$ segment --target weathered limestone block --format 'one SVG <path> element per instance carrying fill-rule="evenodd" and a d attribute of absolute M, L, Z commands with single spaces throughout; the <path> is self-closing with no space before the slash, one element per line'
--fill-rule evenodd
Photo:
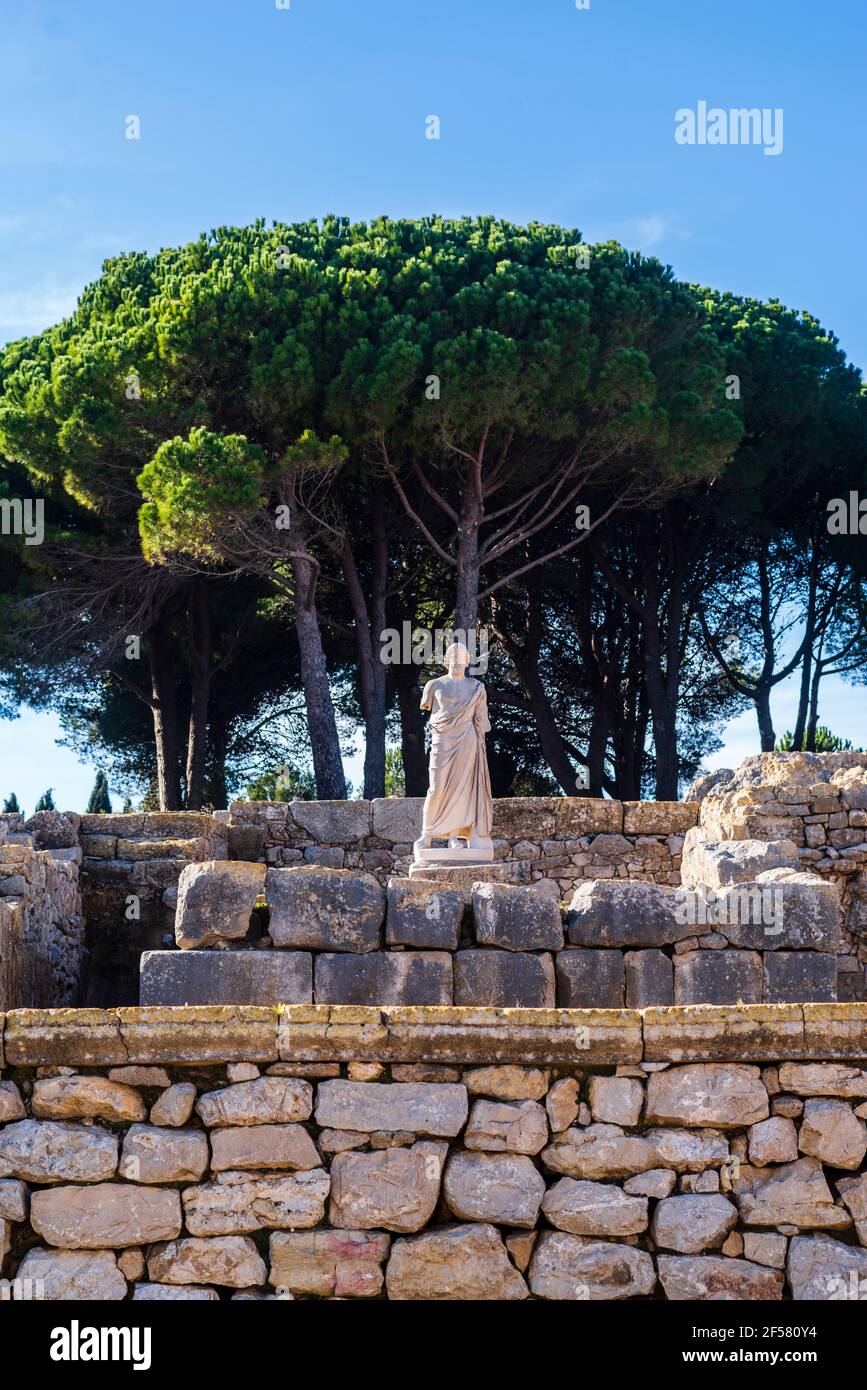
<path fill-rule="evenodd" d="M 672 1301 L 732 1301 L 768 1301 L 781 1299 L 784 1281 L 781 1271 L 764 1267 L 742 1259 L 717 1256 L 660 1255 L 657 1261 L 659 1276 L 667 1298 Z"/>
<path fill-rule="evenodd" d="M 698 824 L 698 806 L 695 802 L 675 801 L 652 802 L 628 801 L 623 803 L 624 816 L 623 831 L 625 836 L 676 835 L 685 834 Z"/>
<path fill-rule="evenodd" d="M 554 836 L 558 820 L 560 798 L 519 797 L 515 798 L 496 798 L 493 803 L 492 837 L 513 843 L 521 839 L 537 843 Z"/>
<path fill-rule="evenodd" d="M 771 869 L 784 868 L 798 872 L 800 863 L 796 845 L 790 840 L 712 839 L 700 826 L 686 831 L 681 858 L 681 882 L 685 888 L 698 887 L 720 889 L 732 884 L 752 882 L 758 874 Z"/>
<path fill-rule="evenodd" d="M 245 938 L 250 928 L 250 920 L 258 895 L 262 893 L 265 883 L 265 864 L 220 860 L 186 865 L 180 873 L 175 928 L 175 938 L 179 947 L 186 949 L 205 947 L 221 940 L 235 940 Z"/>
<path fill-rule="evenodd" d="M 266 1266 L 249 1236 L 222 1236 L 212 1238 L 184 1237 L 156 1247 L 148 1256 L 148 1274 L 152 1282 L 178 1285 L 193 1284 L 212 1284 L 234 1288 L 245 1288 L 265 1284 L 267 1276 Z"/>
<path fill-rule="evenodd" d="M 386 942 L 390 945 L 404 945 L 419 949 L 442 950 L 457 950 L 464 907 L 462 893 L 421 878 L 391 878 L 387 882 L 387 898 Z"/>
<path fill-rule="evenodd" d="M 658 884 L 612 878 L 591 880 L 579 884 L 573 895 L 567 917 L 567 934 L 570 944 L 588 947 L 657 947 L 701 934 L 702 929 L 678 919 L 678 892 L 673 888 Z"/>
<path fill-rule="evenodd" d="M 18 1269 L 17 1278 L 23 1282 L 31 1281 L 37 1288 L 41 1287 L 45 1301 L 119 1301 L 127 1296 L 127 1282 L 117 1266 L 117 1259 L 111 1250 L 85 1251 L 52 1250 L 33 1248 L 27 1252 Z"/>
<path fill-rule="evenodd" d="M 152 1124 L 133 1124 L 124 1136 L 119 1171 L 121 1176 L 130 1181 L 148 1184 L 199 1181 L 207 1168 L 209 1161 L 208 1137 L 200 1131 L 158 1127 Z"/>
<path fill-rule="evenodd" d="M 684 1254 L 699 1254 L 705 1251 L 719 1249 L 729 1233 L 737 1223 L 738 1211 L 735 1205 L 720 1194 L 705 1195 L 688 1195 L 669 1197 L 659 1202 L 655 1209 L 651 1223 L 651 1236 L 658 1247 Z"/>
<path fill-rule="evenodd" d="M 17 1120 L 24 1118 L 26 1113 L 19 1089 L 13 1081 L 0 1081 L 0 1125 L 4 1125 Z"/>
<path fill-rule="evenodd" d="M 288 1174 L 264 1175 L 233 1171 L 222 1174 L 217 1182 L 187 1187 L 182 1194 L 186 1229 L 191 1235 L 206 1236 L 245 1234 L 261 1229 L 301 1229 L 314 1227 L 323 1219 L 331 1180 L 325 1169 L 317 1168 Z"/>
<path fill-rule="evenodd" d="M 673 1170 L 660 1168 L 649 1170 L 626 1179 L 623 1185 L 623 1191 L 629 1195 L 649 1197 L 660 1199 L 668 1197 L 673 1190 L 676 1180 L 676 1175 Z"/>
<path fill-rule="evenodd" d="M 556 1300 L 613 1300 L 649 1296 L 657 1286 L 652 1257 L 645 1251 L 628 1246 L 565 1233 L 543 1231 L 534 1249 L 528 1274 L 531 1291 L 538 1297 Z"/>
<path fill-rule="evenodd" d="M 132 1301 L 219 1301 L 219 1295 L 215 1289 L 203 1287 L 172 1285 L 147 1282 L 141 1282 L 136 1284 L 133 1290 Z"/>
<path fill-rule="evenodd" d="M 28 1203 L 28 1190 L 26 1184 L 18 1179 L 6 1178 L 0 1180 L 0 1220 L 5 1220 L 11 1222 L 21 1222 L 26 1219 Z"/>
<path fill-rule="evenodd" d="M 429 1232 L 395 1240 L 386 1271 L 386 1285 L 389 1299 L 398 1301 L 415 1300 L 433 1300 L 512 1301 L 526 1299 L 528 1292 L 524 1280 L 512 1264 L 499 1233 L 492 1224 L 479 1223 L 439 1227 Z"/>
<path fill-rule="evenodd" d="M 551 1087 L 545 1099 L 545 1105 L 551 1130 L 555 1134 L 562 1132 L 574 1123 L 578 1113 L 578 1081 L 573 1077 L 564 1077 L 557 1080 Z"/>
<path fill-rule="evenodd" d="M 598 951 L 577 947 L 573 950 L 559 951 L 556 956 L 557 986 L 557 1001 L 564 1009 L 623 1009 L 624 957 L 622 951 Z"/>
<path fill-rule="evenodd" d="M 652 1006 L 669 1006 L 674 1004 L 674 981 L 672 960 L 660 949 L 650 949 L 627 951 L 624 956 L 626 995 L 626 1007 L 640 1009 Z"/>
<path fill-rule="evenodd" d="M 317 1003 L 360 1005 L 448 1005 L 452 1003 L 453 989 L 452 955 L 446 951 L 417 951 L 395 952 L 378 951 L 359 956 L 323 953 L 316 955 L 314 967 L 314 995 Z"/>
<path fill-rule="evenodd" d="M 520 1154 L 538 1154 L 549 1140 L 546 1112 L 542 1106 L 533 1101 L 501 1102 L 476 1100 L 471 1109 L 464 1140 L 467 1149 L 498 1152 L 507 1151 Z"/>
<path fill-rule="evenodd" d="M 196 1098 L 196 1087 L 191 1083 L 176 1083 L 168 1087 L 156 1100 L 151 1108 L 149 1120 L 151 1124 L 159 1126 L 180 1127 L 186 1124 L 191 1114 Z"/>
<path fill-rule="evenodd" d="M 680 1005 L 705 1003 L 723 1005 L 762 1003 L 763 981 L 762 956 L 758 951 L 724 950 L 699 950 L 674 957 L 674 986 L 675 1004 Z"/>
<path fill-rule="evenodd" d="M 380 930 L 385 914 L 385 893 L 373 875 L 356 871 L 311 866 L 269 869 L 266 878 L 266 895 L 270 913 L 269 933 L 276 947 L 361 953 L 376 950 L 380 943 Z M 359 803 L 340 803 L 351 807 Z"/>
<path fill-rule="evenodd" d="M 402 1233 L 419 1231 L 432 1217 L 439 1198 L 442 1169 L 445 1162 L 448 1146 L 443 1142 L 422 1141 L 409 1148 L 391 1148 L 369 1153 L 346 1152 L 336 1155 L 332 1162 L 329 1219 L 332 1226 L 367 1230 L 379 1228 Z"/>
<path fill-rule="evenodd" d="M 788 1239 L 783 1235 L 772 1233 L 746 1232 L 743 1237 L 743 1253 L 746 1259 L 758 1264 L 783 1270 L 786 1260 Z"/>
<path fill-rule="evenodd" d="M 297 1234 L 277 1233 L 270 1237 L 270 1283 L 276 1289 L 298 1295 L 306 1294 L 327 1297 L 375 1297 L 380 1293 L 384 1276 L 383 1265 L 388 1256 L 391 1242 L 387 1235 L 349 1230 L 322 1230 Z"/>
<path fill-rule="evenodd" d="M 647 1085 L 646 1117 L 647 1123 L 680 1124 L 729 1128 L 751 1125 L 769 1117 L 769 1097 L 761 1076 L 760 1068 L 752 1065 L 700 1063 L 671 1068 L 650 1074 Z"/>
<path fill-rule="evenodd" d="M 551 1171 L 589 1180 L 626 1177 L 658 1166 L 657 1150 L 643 1137 L 626 1135 L 618 1125 L 592 1124 L 584 1128 L 571 1128 L 556 1137 L 554 1142 L 542 1152 L 542 1162 Z"/>
<path fill-rule="evenodd" d="M 264 1076 L 231 1085 L 225 1088 L 204 1093 L 196 1103 L 196 1112 L 204 1124 L 210 1128 L 268 1124 L 282 1124 L 307 1120 L 311 1116 L 313 1105 L 313 1088 L 309 1082 L 298 1078 L 277 1076 Z"/>
<path fill-rule="evenodd" d="M 835 1204 L 820 1161 L 811 1157 L 805 1157 L 765 1174 L 762 1170 L 742 1170 L 734 1185 L 742 1223 L 754 1227 L 776 1227 L 789 1225 L 804 1229 L 841 1229 L 851 1225 L 851 1217 L 842 1207 Z"/>
<path fill-rule="evenodd" d="M 467 1119 L 468 1105 L 466 1086 L 450 1083 L 394 1083 L 356 1082 L 336 1079 L 321 1082 L 317 1089 L 315 1117 L 318 1126 L 368 1132 L 379 1130 L 403 1130 L 436 1137 L 452 1137 L 460 1131 Z"/>
<path fill-rule="evenodd" d="M 165 1089 L 171 1084 L 169 1075 L 165 1068 L 154 1066 L 130 1065 L 111 1068 L 108 1073 L 108 1080 L 126 1085 Z"/>
<path fill-rule="evenodd" d="M 592 1075 L 588 1083 L 588 1099 L 594 1121 L 609 1123 L 631 1128 L 638 1124 L 644 1099 L 644 1090 L 641 1080 L 625 1077 Z"/>
<path fill-rule="evenodd" d="M 777 1114 L 768 1119 L 754 1124 L 749 1131 L 749 1160 L 751 1164 L 760 1167 L 773 1163 L 786 1163 L 796 1161 L 798 1157 L 798 1137 L 796 1128 L 791 1119 Z"/>
<path fill-rule="evenodd" d="M 26 1181 L 49 1184 L 66 1182 L 97 1183 L 115 1175 L 118 1159 L 118 1141 L 116 1136 L 97 1127 L 30 1119 L 11 1124 L 0 1130 L 0 1176 L 12 1176 Z"/>
<path fill-rule="evenodd" d="M 378 838 L 400 844 L 408 845 L 418 838 L 422 829 L 423 797 L 389 797 L 372 799 L 372 834 Z"/>
<path fill-rule="evenodd" d="M 245 1126 L 217 1129 L 211 1133 L 212 1156 L 211 1167 L 214 1173 L 237 1169 L 312 1169 L 321 1166 L 321 1158 L 310 1135 L 298 1124 Z"/>
<path fill-rule="evenodd" d="M 857 1177 L 840 1179 L 836 1183 L 837 1190 L 843 1203 L 855 1222 L 856 1233 L 862 1246 L 867 1246 L 867 1173 L 862 1173 Z"/>
<path fill-rule="evenodd" d="M 463 1079 L 470 1095 L 478 1095 L 500 1100 L 543 1100 L 548 1089 L 549 1073 L 546 1069 L 505 1064 L 470 1068 L 464 1072 Z"/>
<path fill-rule="evenodd" d="M 140 999 L 142 1005 L 205 1005 L 238 1004 L 244 1005 L 309 1004 L 313 999 L 313 974 L 311 953 L 301 951 L 242 950 L 217 952 L 199 951 L 155 950 L 143 952 L 140 962 Z"/>
<path fill-rule="evenodd" d="M 530 1229 L 535 1227 L 545 1190 L 544 1179 L 529 1157 L 507 1153 L 456 1152 L 449 1158 L 444 1177 L 444 1195 L 451 1212 L 460 1219 L 495 1223 Z"/>
<path fill-rule="evenodd" d="M 855 1116 L 850 1105 L 843 1100 L 810 1098 L 806 1101 L 799 1136 L 799 1147 L 802 1153 L 816 1158 L 832 1167 L 853 1170 L 859 1169 L 867 1152 L 867 1125 Z"/>
<path fill-rule="evenodd" d="M 542 1209 L 549 1222 L 558 1229 L 577 1235 L 619 1237 L 639 1234 L 648 1228 L 648 1205 L 646 1197 L 629 1195 L 616 1185 L 574 1179 L 564 1176 L 545 1192 Z"/>
<path fill-rule="evenodd" d="M 267 833 L 263 827 L 251 825 L 230 825 L 228 831 L 228 856 L 230 860 L 251 863 L 257 862 L 264 857 L 267 838 Z"/>
<path fill-rule="evenodd" d="M 623 804 L 617 800 L 605 798 L 564 797 L 555 799 L 554 807 L 556 822 L 555 837 L 575 840 L 588 836 L 608 833 L 619 834 L 623 829 Z"/>
<path fill-rule="evenodd" d="M 315 841 L 322 844 L 339 844 L 352 845 L 371 834 L 371 802 L 364 800 L 334 800 L 312 801 L 296 800 L 290 803 L 289 810 L 292 822 Z"/>
<path fill-rule="evenodd" d="M 144 1120 L 147 1114 L 147 1107 L 139 1092 L 132 1087 L 107 1080 L 102 1076 L 75 1076 L 57 1077 L 35 1081 L 31 1105 L 33 1115 L 40 1118 L 57 1119 L 85 1119 L 100 1118 L 117 1123 Z"/>
<path fill-rule="evenodd" d="M 561 950 L 564 944 L 563 928 L 559 905 L 551 896 L 538 892 L 534 887 L 497 883 L 479 883 L 474 887 L 472 905 L 476 940 L 479 945 L 493 946 L 512 951 Z"/>
<path fill-rule="evenodd" d="M 510 1008 L 552 1008 L 555 1003 L 555 980 L 553 959 L 550 954 L 532 954 L 490 949 L 458 950 L 454 956 L 454 1001 L 456 1005 L 500 1006 Z"/>
<path fill-rule="evenodd" d="M 787 869 L 774 869 L 759 874 L 758 879 L 736 883 L 716 890 L 706 904 L 708 920 L 736 948 L 773 951 L 806 950 L 834 951 L 840 943 L 841 905 L 840 892 L 834 883 L 809 873 L 797 873 Z"/>
<path fill-rule="evenodd" d="M 790 1240 L 787 1263 L 787 1276 L 794 1301 L 863 1300 L 867 1277 L 867 1251 L 851 1246 L 827 1236 L 802 1237 L 797 1236 Z"/>
<path fill-rule="evenodd" d="M 182 1221 L 180 1197 L 177 1191 L 152 1187 L 141 1187 L 131 1184 L 106 1183 L 87 1186 L 58 1186 L 32 1192 L 30 1219 L 33 1229 L 51 1245 L 71 1249 L 100 1249 L 142 1245 L 175 1237 L 180 1233 Z"/>
<path fill-rule="evenodd" d="M 836 958 L 829 954 L 821 954 L 815 951 L 793 951 L 765 952 L 763 970 L 764 978 L 763 993 L 765 1002 L 771 1003 L 802 1002 L 837 1002 L 837 973 Z"/>

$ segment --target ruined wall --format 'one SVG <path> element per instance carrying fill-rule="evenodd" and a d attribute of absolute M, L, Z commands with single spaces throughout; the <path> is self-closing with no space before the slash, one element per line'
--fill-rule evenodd
<path fill-rule="evenodd" d="M 80 851 L 73 845 L 53 844 L 49 832 L 42 836 L 26 831 L 19 815 L 0 817 L 0 1009 L 24 1005 L 37 1006 L 77 1002 L 84 960 L 84 931 L 79 880 Z M 59 839 L 71 839 L 75 828 L 70 834 L 60 834 Z"/>
<path fill-rule="evenodd" d="M 240 1008 L 20 1011 L 0 1019 L 0 1241 L 0 1297 L 91 1300 L 380 1298 L 403 1300 L 865 1299 L 867 1292 L 867 1005 L 804 1005 L 623 1011 L 452 1009 Z"/>

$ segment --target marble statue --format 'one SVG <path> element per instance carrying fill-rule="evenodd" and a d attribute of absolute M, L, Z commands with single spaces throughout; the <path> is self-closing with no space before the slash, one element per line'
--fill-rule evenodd
<path fill-rule="evenodd" d="M 424 688 L 420 709 L 429 710 L 432 735 L 429 769 L 429 787 L 424 805 L 422 834 L 413 846 L 416 863 L 489 863 L 493 861 L 492 822 L 492 799 L 484 736 L 490 728 L 485 687 L 480 681 L 465 674 L 471 658 L 466 647 L 454 642 L 444 655 L 447 674 L 429 681 Z M 433 839 L 447 840 L 447 848 L 433 848 Z"/>

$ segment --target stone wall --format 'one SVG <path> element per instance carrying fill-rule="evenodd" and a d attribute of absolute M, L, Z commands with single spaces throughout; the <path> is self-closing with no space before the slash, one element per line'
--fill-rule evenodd
<path fill-rule="evenodd" d="M 80 850 L 72 843 L 59 845 L 52 840 L 74 840 L 75 826 L 67 827 L 65 818 L 55 817 L 55 829 L 60 826 L 59 835 L 40 830 L 40 817 L 27 830 L 19 816 L 0 816 L 0 1008 L 77 1003 L 84 960 L 84 931 L 79 883 Z"/>
<path fill-rule="evenodd" d="M 395 1299 L 400 1300 L 864 1300 L 867 1283 L 867 1005 L 806 1005 L 646 1010 L 373 1009 L 312 1007 L 17 1011 L 0 1024 L 0 1298 L 63 1300 Z"/>

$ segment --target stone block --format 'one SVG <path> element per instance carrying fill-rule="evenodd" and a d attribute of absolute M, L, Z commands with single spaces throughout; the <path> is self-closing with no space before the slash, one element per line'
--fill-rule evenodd
<path fill-rule="evenodd" d="M 798 872 L 800 864 L 797 848 L 791 840 L 713 839 L 698 826 L 686 832 L 681 859 L 681 880 L 684 887 L 723 888 L 732 884 L 755 881 L 757 874 L 770 869 L 785 868 Z"/>
<path fill-rule="evenodd" d="M 386 1271 L 386 1283 L 389 1299 L 397 1301 L 414 1300 L 436 1301 L 445 1300 L 493 1301 L 522 1300 L 528 1296 L 526 1284 L 512 1263 L 496 1226 L 482 1222 L 440 1227 L 428 1232 L 395 1240 Z"/>
<path fill-rule="evenodd" d="M 699 808 L 697 802 L 680 802 L 676 801 L 652 802 L 628 801 L 623 803 L 623 834 L 627 836 L 662 835 L 667 836 L 685 833 L 697 825 Z"/>
<path fill-rule="evenodd" d="M 387 886 L 386 942 L 390 945 L 406 945 L 417 949 L 446 950 L 457 950 L 464 907 L 464 894 L 429 880 L 391 877 Z"/>
<path fill-rule="evenodd" d="M 186 951 L 144 951 L 140 965 L 140 999 L 142 1005 L 178 1005 L 235 1004 L 239 1005 L 300 1004 L 311 1003 L 313 998 L 312 955 L 306 951 Z"/>
<path fill-rule="evenodd" d="M 139 1186 L 129 1183 L 105 1183 L 88 1186 L 57 1186 L 33 1192 L 31 1199 L 30 1222 L 33 1228 L 49 1244 L 61 1248 L 99 1250 L 141 1245 L 172 1238 L 180 1233 L 182 1222 L 180 1196 L 176 1190 Z"/>
<path fill-rule="evenodd" d="M 545 1190 L 545 1180 L 528 1156 L 509 1153 L 479 1153 L 457 1151 L 449 1158 L 444 1177 L 444 1195 L 450 1211 L 461 1220 L 488 1221 L 512 1227 L 531 1229 L 535 1227 Z"/>
<path fill-rule="evenodd" d="M 555 812 L 556 818 L 555 838 L 576 840 L 586 836 L 608 833 L 620 833 L 623 829 L 623 804 L 617 800 L 605 798 L 565 797 L 558 799 Z"/>
<path fill-rule="evenodd" d="M 270 1282 L 273 1287 L 293 1294 L 344 1297 L 374 1297 L 380 1293 L 384 1275 L 383 1266 L 389 1252 L 390 1238 L 383 1234 L 357 1231 L 324 1229 L 318 1231 L 295 1233 L 275 1233 L 270 1240 Z"/>
<path fill-rule="evenodd" d="M 385 914 L 385 892 L 373 875 L 356 871 L 309 866 L 269 869 L 266 878 L 266 895 L 270 913 L 269 933 L 276 947 L 360 953 L 376 950 L 380 943 L 380 931 Z M 352 806 L 357 803 L 333 803 Z"/>
<path fill-rule="evenodd" d="M 380 951 L 362 955 L 318 954 L 315 959 L 314 974 L 314 995 L 317 1003 L 356 1005 L 447 1005 L 452 1003 L 452 955 L 446 951 L 416 951 L 384 952 Z"/>
<path fill-rule="evenodd" d="M 572 945 L 589 947 L 657 947 L 700 934 L 695 925 L 677 919 L 682 916 L 678 891 L 665 885 L 612 878 L 591 880 L 581 883 L 573 895 L 567 917 L 567 936 Z"/>
<path fill-rule="evenodd" d="M 248 933 L 257 897 L 265 887 L 265 864 L 228 861 L 206 861 L 187 865 L 182 869 L 178 882 L 178 898 L 175 925 L 175 937 L 178 945 L 184 949 L 208 946 L 219 940 L 236 940 L 244 938 Z"/>
<path fill-rule="evenodd" d="M 715 1301 L 720 1300 L 769 1301 L 782 1299 L 783 1275 L 779 1270 L 766 1268 L 743 1259 L 719 1256 L 659 1255 L 658 1260 L 659 1277 L 665 1291 L 666 1298 L 671 1301 Z"/>
<path fill-rule="evenodd" d="M 626 998 L 626 1007 L 642 1009 L 652 1006 L 669 1006 L 674 1004 L 674 981 L 672 960 L 659 949 L 648 948 L 643 950 L 627 951 L 624 955 Z"/>
<path fill-rule="evenodd" d="M 207 1137 L 202 1131 L 193 1129 L 163 1128 L 153 1124 L 132 1124 L 124 1136 L 119 1173 L 128 1181 L 149 1184 L 199 1181 L 208 1167 L 209 1153 Z"/>
<path fill-rule="evenodd" d="M 531 887 L 480 882 L 474 889 L 472 903 L 476 940 L 479 945 L 498 947 L 513 951 L 560 950 L 565 944 L 559 902 Z"/>
<path fill-rule="evenodd" d="M 419 837 L 422 828 L 424 797 L 389 797 L 375 799 L 371 802 L 372 812 L 372 834 L 380 839 L 399 844 L 410 844 Z"/>
<path fill-rule="evenodd" d="M 354 845 L 371 834 L 371 802 L 364 800 L 332 800 L 314 801 L 294 800 L 289 807 L 290 816 L 294 825 L 319 844 Z"/>
<path fill-rule="evenodd" d="M 196 1111 L 203 1124 L 210 1128 L 246 1125 L 294 1123 L 307 1120 L 312 1113 L 313 1093 L 311 1083 L 301 1078 L 276 1076 L 259 1076 L 202 1094 L 196 1106 Z"/>
<path fill-rule="evenodd" d="M 450 1083 L 395 1083 L 355 1082 L 335 1079 L 321 1082 L 317 1089 L 315 1116 L 318 1126 L 366 1132 L 402 1130 L 435 1137 L 453 1137 L 459 1133 L 467 1119 L 468 1103 L 466 1086 Z"/>
<path fill-rule="evenodd" d="M 213 1284 L 235 1288 L 246 1288 L 262 1285 L 266 1282 L 267 1270 L 250 1236 L 223 1236 L 211 1238 L 185 1237 L 155 1247 L 148 1255 L 148 1271 L 151 1282 L 179 1285 Z"/>
<path fill-rule="evenodd" d="M 410 1233 L 420 1230 L 431 1219 L 439 1200 L 441 1176 L 448 1146 L 444 1142 L 422 1141 L 407 1147 L 396 1147 L 369 1153 L 346 1152 L 337 1154 L 332 1161 L 329 1221 L 332 1226 L 368 1230 L 380 1228 L 399 1233 Z"/>
<path fill-rule="evenodd" d="M 837 979 L 836 960 L 834 956 L 811 951 L 764 952 L 764 1001 L 770 1003 L 805 1002 L 837 1002 Z"/>
<path fill-rule="evenodd" d="M 0 1177 L 11 1177 L 42 1184 L 64 1182 L 97 1183 L 115 1175 L 118 1159 L 118 1140 L 115 1135 L 95 1126 L 31 1119 L 6 1125 L 0 1132 Z"/>
<path fill-rule="evenodd" d="M 227 1180 L 185 1187 L 182 1194 L 186 1229 L 192 1236 L 207 1236 L 246 1234 L 262 1229 L 305 1229 L 315 1227 L 323 1220 L 331 1179 L 324 1168 L 316 1168 L 288 1173 L 267 1174 L 230 1172 L 225 1175 Z"/>
<path fill-rule="evenodd" d="M 529 1269 L 530 1288 L 537 1297 L 554 1300 L 585 1301 L 624 1299 L 650 1296 L 656 1287 L 656 1277 L 652 1257 L 647 1252 L 624 1244 L 557 1231 L 543 1231 L 535 1247 Z"/>
<path fill-rule="evenodd" d="M 118 1267 L 114 1253 L 109 1250 L 88 1250 L 76 1251 L 35 1248 L 28 1251 L 18 1268 L 17 1277 L 25 1286 L 29 1283 L 40 1290 L 45 1301 L 119 1301 L 127 1297 L 127 1282 Z"/>
<path fill-rule="evenodd" d="M 321 1164 L 321 1158 L 308 1132 L 299 1124 L 268 1124 L 215 1129 L 211 1133 L 211 1170 L 216 1173 L 236 1170 L 275 1169 L 305 1170 L 318 1168 Z"/>
<path fill-rule="evenodd" d="M 759 1067 L 751 1065 L 702 1063 L 670 1068 L 649 1074 L 647 1086 L 645 1123 L 681 1124 L 725 1128 L 748 1126 L 767 1119 L 769 1115 L 769 1098 Z"/>
<path fill-rule="evenodd" d="M 454 956 L 454 1001 L 456 1005 L 472 1005 L 539 1008 L 552 1008 L 555 1003 L 555 977 L 552 957 L 548 954 L 537 955 L 492 949 L 469 949 L 456 952 Z"/>
<path fill-rule="evenodd" d="M 228 854 L 230 860 L 254 863 L 264 858 L 267 836 L 266 828 L 256 825 L 230 825 L 228 831 Z"/>
<path fill-rule="evenodd" d="M 553 837 L 557 824 L 561 798 L 524 797 L 520 798 L 499 798 L 494 800 L 493 807 L 492 837 L 513 843 L 520 840 L 539 842 Z"/>
<path fill-rule="evenodd" d="M 794 1301 L 843 1301 L 851 1299 L 860 1300 L 864 1297 L 863 1291 L 867 1284 L 867 1251 L 828 1237 L 811 1237 L 797 1236 L 790 1240 L 787 1263 L 787 1276 Z"/>
<path fill-rule="evenodd" d="M 757 951 L 726 950 L 701 950 L 674 957 L 674 991 L 676 1005 L 705 1004 L 728 1005 L 740 1003 L 762 1003 L 763 982 L 762 957 Z"/>
<path fill-rule="evenodd" d="M 624 999 L 624 954 L 618 950 L 603 950 L 574 948 L 561 951 L 556 956 L 557 999 L 560 1006 L 572 1008 L 622 1008 Z"/>
<path fill-rule="evenodd" d="M 789 950 L 806 949 L 833 952 L 840 942 L 840 894 L 835 885 L 814 875 L 803 873 L 794 874 L 786 870 L 770 870 L 757 880 L 731 885 L 716 891 L 708 910 L 710 924 L 734 946 L 747 949 L 766 950 Z"/>

